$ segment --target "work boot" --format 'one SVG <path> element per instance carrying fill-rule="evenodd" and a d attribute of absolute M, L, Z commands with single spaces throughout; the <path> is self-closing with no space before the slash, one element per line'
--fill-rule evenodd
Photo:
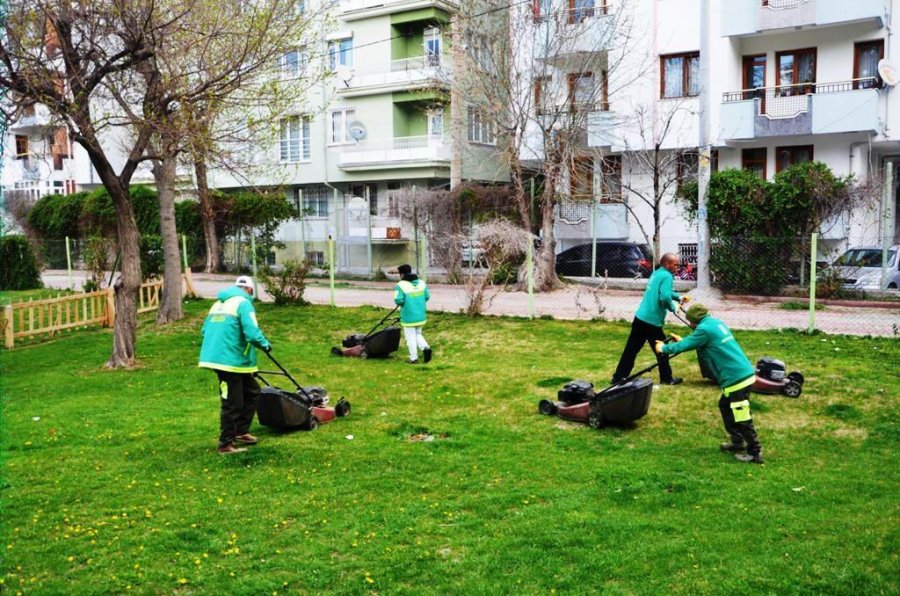
<path fill-rule="evenodd" d="M 225 445 L 218 447 L 218 455 L 226 455 L 248 451 L 246 448 L 237 448 L 232 444 L 230 443 Z"/>
<path fill-rule="evenodd" d="M 431 348 L 427 348 L 423 350 L 424 362 L 425 363 L 427 363 L 431 361 L 432 357 L 432 352 Z"/>
<path fill-rule="evenodd" d="M 666 385 L 677 385 L 682 383 L 683 382 L 683 378 L 678 377 L 674 377 L 671 379 L 666 381 L 662 381 L 661 384 Z"/>
<path fill-rule="evenodd" d="M 246 433 L 235 437 L 235 442 L 240 443 L 246 445 L 254 445 L 258 443 L 258 439 L 254 436 L 248 433 Z"/>
<path fill-rule="evenodd" d="M 746 450 L 746 444 L 743 442 L 738 443 L 730 441 L 726 442 L 722 442 L 720 445 L 720 450 L 724 452 L 737 453 L 742 452 Z"/>
<path fill-rule="evenodd" d="M 408 364 L 412 364 L 414 365 L 419 364 L 419 363 L 418 359 L 414 360 L 413 359 L 409 359 L 405 362 Z"/>
<path fill-rule="evenodd" d="M 741 453 L 735 454 L 735 458 L 739 461 L 747 463 L 761 464 L 765 463 L 761 452 L 756 454 L 745 454 Z"/>

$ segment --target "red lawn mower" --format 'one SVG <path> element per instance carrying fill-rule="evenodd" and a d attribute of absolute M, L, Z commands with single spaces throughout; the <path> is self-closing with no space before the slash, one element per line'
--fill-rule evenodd
<path fill-rule="evenodd" d="M 597 429 L 610 425 L 623 425 L 631 423 L 645 416 L 649 409 L 652 396 L 653 380 L 640 378 L 644 374 L 656 368 L 658 363 L 654 364 L 596 393 L 593 384 L 584 380 L 576 380 L 566 384 L 557 394 L 558 401 L 540 400 L 538 407 L 540 413 L 549 416 L 554 415 L 566 420 L 586 423 L 592 428 Z"/>
<path fill-rule="evenodd" d="M 258 421 L 265 426 L 282 431 L 301 429 L 312 431 L 318 428 L 319 424 L 329 422 L 336 418 L 349 415 L 351 410 L 350 403 L 342 398 L 332 407 L 328 405 L 329 398 L 324 387 L 301 387 L 294 378 L 271 354 L 267 352 L 269 358 L 282 372 L 268 371 L 259 371 L 254 375 L 264 383 L 257 408 Z M 273 374 L 287 377 L 296 386 L 296 392 L 287 391 L 271 385 L 263 378 L 262 374 Z"/>
<path fill-rule="evenodd" d="M 341 343 L 341 347 L 331 347 L 331 354 L 337 356 L 365 358 L 385 358 L 399 349 L 401 330 L 395 323 L 399 322 L 399 317 L 393 316 L 399 307 L 398 305 L 382 319 L 366 334 L 352 334 L 344 338 Z"/>
<path fill-rule="evenodd" d="M 758 359 L 755 370 L 756 379 L 751 387 L 751 391 L 764 394 L 782 394 L 791 398 L 797 398 L 801 395 L 804 378 L 802 374 L 796 371 L 786 374 L 786 368 L 783 361 L 768 356 Z"/>

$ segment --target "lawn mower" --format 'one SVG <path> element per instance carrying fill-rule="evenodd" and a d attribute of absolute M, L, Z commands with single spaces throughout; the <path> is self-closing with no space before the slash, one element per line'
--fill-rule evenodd
<path fill-rule="evenodd" d="M 658 366 L 657 362 L 596 393 L 593 384 L 584 380 L 576 380 L 566 384 L 557 394 L 558 401 L 540 400 L 538 407 L 540 413 L 549 416 L 555 415 L 563 419 L 580 422 L 586 422 L 591 428 L 598 429 L 608 425 L 621 425 L 634 422 L 647 414 L 651 402 L 653 383 L 651 379 L 639 378 L 644 374 L 653 370 Z"/>
<path fill-rule="evenodd" d="M 331 353 L 336 356 L 367 358 L 383 358 L 388 356 L 399 348 L 401 329 L 395 324 L 399 321 L 399 317 L 393 316 L 399 307 L 398 305 L 382 319 L 367 334 L 351 334 L 342 340 L 342 347 L 331 347 Z M 388 327 L 380 328 L 387 323 Z"/>
<path fill-rule="evenodd" d="M 328 406 L 327 391 L 322 387 L 302 387 L 286 369 L 267 351 L 269 358 L 281 371 L 259 371 L 254 374 L 264 383 L 257 408 L 258 421 L 265 426 L 278 430 L 293 430 L 298 429 L 315 430 L 320 424 L 329 422 L 335 418 L 349 415 L 351 410 L 350 403 L 342 398 L 332 407 Z M 273 374 L 287 377 L 296 386 L 296 391 L 292 392 L 270 385 L 262 375 Z"/>
<path fill-rule="evenodd" d="M 791 398 L 797 398 L 801 395 L 804 378 L 802 374 L 796 371 L 786 374 L 786 368 L 784 362 L 767 356 L 760 358 L 757 362 L 755 371 L 756 379 L 751 387 L 751 391 L 764 394 L 776 394 L 780 393 Z"/>

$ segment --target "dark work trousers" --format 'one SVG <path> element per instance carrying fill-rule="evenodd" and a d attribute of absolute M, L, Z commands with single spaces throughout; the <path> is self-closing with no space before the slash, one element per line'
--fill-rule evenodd
<path fill-rule="evenodd" d="M 235 437 L 248 433 L 257 407 L 261 389 L 252 373 L 236 373 L 217 370 L 219 382 L 219 391 L 221 406 L 219 447 L 233 443 Z"/>
<path fill-rule="evenodd" d="M 733 444 L 739 445 L 746 444 L 747 454 L 756 455 L 761 453 L 761 446 L 751 418 L 749 398 L 750 388 L 748 387 L 731 393 L 728 397 L 723 394 L 719 401 L 719 407 L 725 428 Z"/>
<path fill-rule="evenodd" d="M 635 358 L 645 343 L 649 344 L 652 351 L 654 341 L 665 341 L 665 336 L 662 327 L 657 327 L 634 317 L 630 333 L 613 378 L 617 381 L 628 377 L 631 373 L 634 366 Z M 667 357 L 654 352 L 659 366 L 660 381 L 665 384 L 672 379 L 672 371 Z"/>

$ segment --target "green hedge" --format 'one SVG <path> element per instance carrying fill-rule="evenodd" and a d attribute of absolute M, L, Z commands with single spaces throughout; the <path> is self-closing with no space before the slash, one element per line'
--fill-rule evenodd
<path fill-rule="evenodd" d="M 0 276 L 0 290 L 9 291 L 41 288 L 42 284 L 34 253 L 26 237 L 19 235 L 0 237 Z"/>

